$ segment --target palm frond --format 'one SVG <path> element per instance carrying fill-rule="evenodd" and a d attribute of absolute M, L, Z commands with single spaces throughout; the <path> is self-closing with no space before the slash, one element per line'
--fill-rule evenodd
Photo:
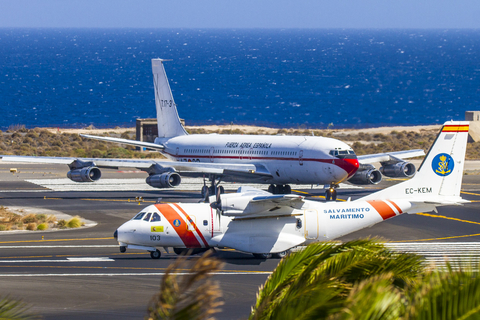
<path fill-rule="evenodd" d="M 28 313 L 29 307 L 24 303 L 20 301 L 13 299 L 7 296 L 0 299 L 0 319 L 22 320 L 31 319 L 39 319 L 39 316 Z"/>
<path fill-rule="evenodd" d="M 224 303 L 218 300 L 221 296 L 221 291 L 219 285 L 211 280 L 211 273 L 220 269 L 222 265 L 221 261 L 211 258 L 209 253 L 205 253 L 201 258 L 195 259 L 193 265 L 189 266 L 189 260 L 185 257 L 178 258 L 176 262 L 169 266 L 161 282 L 159 293 L 154 296 L 151 301 L 148 308 L 149 313 L 147 319 L 152 320 L 162 319 L 179 320 L 199 320 L 210 319 L 216 313 L 220 311 L 219 307 Z M 186 274 L 178 275 L 181 270 L 190 269 Z"/>

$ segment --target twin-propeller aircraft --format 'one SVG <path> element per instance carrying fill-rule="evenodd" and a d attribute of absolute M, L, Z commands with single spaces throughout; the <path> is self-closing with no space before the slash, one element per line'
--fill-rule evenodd
<path fill-rule="evenodd" d="M 159 258 L 161 254 L 157 247 L 173 248 L 174 252 L 180 254 L 191 250 L 195 253 L 216 247 L 227 247 L 264 257 L 272 254 L 282 256 L 295 247 L 317 241 L 333 239 L 373 225 L 398 215 L 434 211 L 438 206 L 459 205 L 469 202 L 460 197 L 469 122 L 453 122 L 446 122 L 414 178 L 353 201 L 341 202 L 320 202 L 307 200 L 298 195 L 277 195 L 251 188 L 239 188 L 238 193 L 212 195 L 210 203 L 197 203 L 193 204 L 179 203 L 157 204 L 146 207 L 131 220 L 119 227 L 114 234 L 119 243 L 121 252 L 131 249 L 150 250 L 152 258 Z"/>
<path fill-rule="evenodd" d="M 101 168 L 133 167 L 149 173 L 145 183 L 153 187 L 162 188 L 178 187 L 181 183 L 181 176 L 205 177 L 212 183 L 209 188 L 205 183 L 202 189 L 202 196 L 216 194 L 217 187 L 224 193 L 219 181 L 229 181 L 270 184 L 268 191 L 275 194 L 289 194 L 291 190 L 290 184 L 326 185 L 331 187 L 327 190 L 327 199 L 336 199 L 336 188 L 338 184 L 347 180 L 355 184 L 377 184 L 382 178 L 382 174 L 391 177 L 412 177 L 416 171 L 414 164 L 402 160 L 425 155 L 423 149 L 359 156 L 346 143 L 330 138 L 310 136 L 232 135 L 204 134 L 188 135 L 181 123 L 165 71 L 162 59 L 152 59 L 158 128 L 158 136 L 153 143 L 118 138 L 81 135 L 87 138 L 137 146 L 157 151 L 163 154 L 169 161 L 55 157 L 1 156 L 6 161 L 38 163 L 60 163 L 69 165 L 68 179 L 78 182 L 93 182 L 101 178 Z M 381 162 L 380 172 L 371 163 Z"/>

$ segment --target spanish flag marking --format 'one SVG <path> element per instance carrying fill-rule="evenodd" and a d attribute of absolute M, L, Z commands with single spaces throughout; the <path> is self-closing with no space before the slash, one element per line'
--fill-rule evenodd
<path fill-rule="evenodd" d="M 468 132 L 469 128 L 469 125 L 445 125 L 442 130 L 442 132 Z"/>
<path fill-rule="evenodd" d="M 164 226 L 151 226 L 151 232 L 164 232 Z"/>

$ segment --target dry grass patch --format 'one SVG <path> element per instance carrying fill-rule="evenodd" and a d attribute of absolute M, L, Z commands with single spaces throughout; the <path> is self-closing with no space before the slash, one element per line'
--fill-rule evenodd
<path fill-rule="evenodd" d="M 62 220 L 58 221 L 55 215 L 27 213 L 25 211 L 21 210 L 14 212 L 5 207 L 0 206 L 0 231 L 21 230 L 28 230 L 32 231 L 37 230 L 76 228 L 83 226 L 84 224 L 79 216 L 74 217 L 68 221 Z"/>

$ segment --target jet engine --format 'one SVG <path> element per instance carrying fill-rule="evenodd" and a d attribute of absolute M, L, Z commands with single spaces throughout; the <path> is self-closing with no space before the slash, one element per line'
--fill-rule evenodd
<path fill-rule="evenodd" d="M 91 167 L 86 167 L 75 169 L 72 170 L 67 173 L 67 177 L 71 180 L 77 182 L 91 182 L 99 180 L 101 177 L 101 170 L 94 166 L 89 166 Z"/>
<path fill-rule="evenodd" d="M 386 164 L 382 163 L 382 167 L 380 167 L 380 172 L 384 175 L 390 177 L 411 177 L 415 175 L 416 171 L 415 165 L 409 162 L 396 162 L 398 163 L 390 164 Z"/>
<path fill-rule="evenodd" d="M 146 183 L 149 185 L 156 188 L 172 188 L 177 186 L 180 185 L 181 181 L 181 177 L 178 173 L 174 172 L 164 172 L 166 173 L 158 174 L 153 174 L 148 177 L 147 176 Z"/>
<path fill-rule="evenodd" d="M 369 164 L 360 164 L 360 166 L 356 173 L 348 180 L 350 183 L 363 185 L 368 184 L 378 184 L 382 179 L 382 175 L 380 171 L 376 169 L 373 165 Z"/>

